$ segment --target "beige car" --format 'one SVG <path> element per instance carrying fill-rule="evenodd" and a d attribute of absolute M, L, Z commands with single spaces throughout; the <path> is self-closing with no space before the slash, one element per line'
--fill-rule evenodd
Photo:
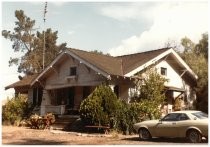
<path fill-rule="evenodd" d="M 149 120 L 134 124 L 134 129 L 139 133 L 139 137 L 141 140 L 145 140 L 149 139 L 153 137 L 167 137 L 171 138 L 175 137 L 186 138 L 191 142 L 193 143 L 197 143 L 202 141 L 202 137 L 204 137 L 208 140 L 208 115 L 200 111 L 177 111 L 168 114 L 163 118 L 159 120 Z"/>

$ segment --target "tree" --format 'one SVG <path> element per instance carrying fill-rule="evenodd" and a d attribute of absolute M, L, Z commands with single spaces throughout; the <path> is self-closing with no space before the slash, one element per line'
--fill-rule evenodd
<path fill-rule="evenodd" d="M 150 69 L 146 69 L 146 72 L 142 74 L 140 72 L 138 76 L 141 77 L 141 78 L 135 81 L 135 83 L 137 90 L 137 94 L 135 94 L 135 96 L 134 101 L 138 102 L 140 104 L 140 108 L 143 113 L 151 119 L 156 119 L 160 117 L 161 116 L 160 107 L 164 104 L 165 98 L 164 88 L 164 84 L 167 80 L 158 73 L 157 72 L 155 68 L 148 68 Z"/>
<path fill-rule="evenodd" d="M 197 83 L 196 91 L 197 99 L 197 108 L 207 113 L 208 113 L 208 70 L 208 33 L 204 33 L 203 35 L 202 33 L 202 37 L 199 42 L 199 43 L 196 44 L 186 37 L 181 40 L 181 43 L 184 48 L 184 51 L 180 54 L 181 56 L 185 61 L 192 69 L 198 76 Z"/>
<path fill-rule="evenodd" d="M 89 51 L 97 54 L 104 55 L 111 56 L 109 53 L 105 54 L 101 51 L 95 50 L 91 51 Z"/>
<path fill-rule="evenodd" d="M 43 56 L 44 40 L 44 32 L 45 34 L 45 46 L 46 50 L 45 55 L 45 66 L 49 64 L 56 56 L 60 51 L 61 50 L 65 48 L 66 44 L 67 43 L 63 43 L 59 45 L 56 45 L 57 35 L 57 31 L 53 32 L 50 28 L 45 31 L 40 32 L 35 30 L 35 20 L 33 20 L 25 15 L 23 10 L 16 10 L 15 13 L 15 18 L 16 16 L 17 20 L 15 23 L 16 27 L 14 28 L 14 32 L 9 31 L 7 30 L 3 30 L 1 35 L 13 42 L 12 49 L 16 52 L 23 52 L 24 55 L 19 59 L 20 58 L 15 57 L 11 57 L 9 62 L 9 66 L 16 65 L 18 65 L 18 72 L 22 72 L 28 75 L 29 74 L 38 73 L 42 70 L 43 64 L 43 59 L 42 54 Z"/>
<path fill-rule="evenodd" d="M 174 45 L 174 42 L 170 41 L 169 41 L 164 45 L 167 47 L 172 46 L 176 46 L 175 50 L 185 61 L 191 68 L 195 73 L 197 75 L 198 75 L 196 90 L 197 100 L 197 109 L 198 109 L 207 113 L 208 113 L 208 104 L 207 106 L 208 100 L 208 33 L 204 33 L 201 38 L 197 44 L 192 41 L 191 40 L 190 38 L 186 37 L 182 38 L 181 41 L 181 45 L 184 49 L 183 51 L 181 50 L 179 45 Z M 179 46 L 178 48 L 176 47 Z"/>
<path fill-rule="evenodd" d="M 200 39 L 198 44 L 195 45 L 195 52 L 198 54 L 203 54 L 206 60 L 208 60 L 208 33 L 204 33 L 203 35 L 202 33 L 202 39 Z"/>

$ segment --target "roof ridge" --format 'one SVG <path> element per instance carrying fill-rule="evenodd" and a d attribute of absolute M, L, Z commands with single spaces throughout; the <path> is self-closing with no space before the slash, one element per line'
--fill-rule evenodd
<path fill-rule="evenodd" d="M 141 52 L 134 53 L 130 54 L 121 55 L 119 56 L 115 56 L 115 58 L 121 58 L 127 56 L 131 56 L 139 54 L 148 53 L 156 51 L 165 50 L 172 49 L 170 47 L 166 47 L 166 48 L 155 49 L 153 50 L 149 50 Z"/>
<path fill-rule="evenodd" d="M 96 53 L 92 51 L 88 51 L 74 48 L 67 48 L 67 49 L 79 51 L 84 52 L 91 54 L 102 56 L 111 57 L 112 58 L 116 58 L 114 56 L 105 54 Z"/>

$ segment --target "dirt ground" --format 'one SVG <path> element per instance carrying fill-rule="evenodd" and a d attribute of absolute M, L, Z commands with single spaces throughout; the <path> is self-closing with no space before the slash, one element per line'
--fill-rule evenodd
<path fill-rule="evenodd" d="M 160 139 L 154 139 L 151 141 L 139 141 L 138 136 L 139 135 L 123 135 L 114 133 L 106 134 L 108 135 L 102 134 L 84 134 L 73 132 L 69 132 L 50 130 L 40 130 L 32 129 L 25 127 L 24 127 L 2 126 L 2 144 L 19 145 L 119 145 L 121 144 L 126 145 L 139 144 L 143 145 L 147 144 L 151 145 L 164 144 L 181 144 L 186 143 L 182 140 L 177 140 L 166 139 L 168 140 Z"/>

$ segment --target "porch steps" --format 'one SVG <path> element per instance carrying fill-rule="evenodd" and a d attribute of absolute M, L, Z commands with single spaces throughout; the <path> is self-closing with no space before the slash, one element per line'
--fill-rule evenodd
<path fill-rule="evenodd" d="M 56 117 L 56 121 L 55 122 L 52 126 L 53 129 L 56 130 L 68 130 L 70 129 L 72 124 L 78 119 L 79 119 L 79 116 L 75 115 L 60 115 Z"/>

